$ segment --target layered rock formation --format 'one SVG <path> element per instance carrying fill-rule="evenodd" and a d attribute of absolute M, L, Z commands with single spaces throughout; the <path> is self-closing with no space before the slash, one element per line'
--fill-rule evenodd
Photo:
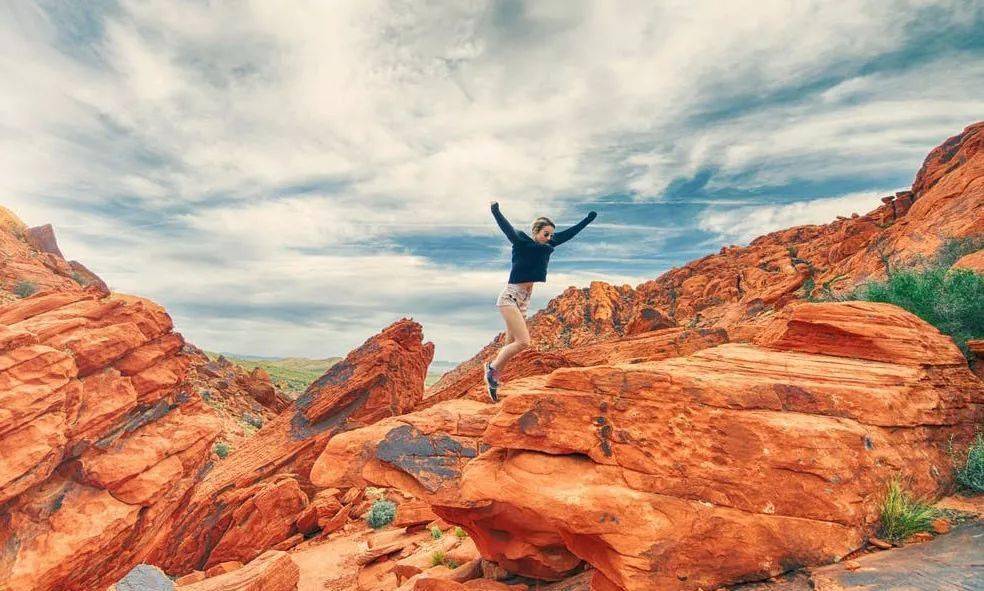
<path fill-rule="evenodd" d="M 426 369 L 433 357 L 433 343 L 423 343 L 421 325 L 404 318 L 369 339 L 310 386 L 300 398 L 204 476 L 188 497 L 184 508 L 167 527 L 172 534 L 152 555 L 153 561 L 168 572 L 181 574 L 229 560 L 247 562 L 274 545 L 298 533 L 297 523 L 316 490 L 309 480 L 310 468 L 328 440 L 338 433 L 371 424 L 383 418 L 409 412 L 421 400 Z"/>
<path fill-rule="evenodd" d="M 189 368 L 185 380 L 188 390 L 194 392 L 220 419 L 223 428 L 219 440 L 234 449 L 239 447 L 260 428 L 289 406 L 289 400 L 277 390 L 264 370 L 258 368 L 249 372 L 222 357 L 211 361 L 204 352 L 189 343 L 183 349 L 190 359 Z"/>
<path fill-rule="evenodd" d="M 180 387 L 188 359 L 181 354 L 182 336 L 172 332 L 171 320 L 161 307 L 140 298 L 75 287 L 70 290 L 37 295 L 0 307 L 0 456 L 0 547 L 5 548 L 0 563 L 0 581 L 12 589 L 53 590 L 85 590 L 107 586 L 145 557 L 161 527 L 205 468 L 218 427 L 208 411 Z"/>
<path fill-rule="evenodd" d="M 966 442 L 984 416 L 984 388 L 952 341 L 913 315 L 891 305 L 853 302 L 790 305 L 760 333 L 754 344 L 725 344 L 666 360 L 560 368 L 542 376 L 513 381 L 502 390 L 506 400 L 498 408 L 458 399 L 333 438 L 312 471 L 312 480 L 325 487 L 371 483 L 408 490 L 429 501 L 437 514 L 467 529 L 484 555 L 511 571 L 538 578 L 559 579 L 586 560 L 597 569 L 598 587 L 624 590 L 698 589 L 763 578 L 800 566 L 834 561 L 860 546 L 877 515 L 885 481 L 897 473 L 908 477 L 917 493 L 935 492 L 950 477 L 945 441 Z"/>
<path fill-rule="evenodd" d="M 14 214 L 0 205 L 0 275 L 0 304 L 13 301 L 37 293 L 48 291 L 72 291 L 91 285 L 96 289 L 108 293 L 105 283 L 76 261 L 66 261 L 62 256 L 49 226 L 38 228 L 29 228 Z"/>

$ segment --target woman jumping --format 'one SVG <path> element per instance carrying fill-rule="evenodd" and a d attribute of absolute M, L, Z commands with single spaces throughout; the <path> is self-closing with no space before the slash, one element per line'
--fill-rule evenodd
<path fill-rule="evenodd" d="M 579 223 L 563 231 L 555 232 L 555 224 L 547 217 L 538 217 L 532 224 L 532 237 L 521 231 L 517 232 L 500 212 L 497 202 L 491 201 L 491 211 L 500 228 L 512 244 L 512 267 L 507 284 L 498 297 L 496 304 L 505 321 L 506 328 L 505 343 L 495 359 L 484 366 L 484 376 L 489 395 L 493 402 L 498 402 L 499 371 L 509 359 L 530 346 L 530 338 L 525 320 L 534 282 L 545 282 L 549 258 L 555 247 L 571 239 L 598 216 L 593 210 Z"/>

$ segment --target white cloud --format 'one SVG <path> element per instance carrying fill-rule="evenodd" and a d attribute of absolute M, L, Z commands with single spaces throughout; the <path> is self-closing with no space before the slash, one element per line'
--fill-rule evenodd
<path fill-rule="evenodd" d="M 244 309 L 289 301 L 296 311 L 330 299 L 371 309 L 356 327 L 333 320 L 331 352 L 339 353 L 429 294 L 450 298 L 493 296 L 506 271 L 487 274 L 388 250 L 391 238 L 419 234 L 493 235 L 486 201 L 497 198 L 516 225 L 544 213 L 574 220 L 587 204 L 611 193 L 634 193 L 639 202 L 658 200 L 670 182 L 713 169 L 707 189 L 743 189 L 836 178 L 913 174 L 926 151 L 984 112 L 980 56 L 944 50 L 908 67 L 865 68 L 896 51 L 919 49 L 918 27 L 930 21 L 944 40 L 951 29 L 973 30 L 980 16 L 960 2 L 693 2 L 485 1 L 420 3 L 392 0 L 212 3 L 123 0 L 117 8 L 87 19 L 55 2 L 45 11 L 24 2 L 0 12 L 0 154 L 0 196 L 31 223 L 54 222 L 66 253 L 86 263 L 121 290 L 149 295 L 180 311 L 211 303 Z M 299 352 L 326 339 L 308 320 L 219 320 L 189 313 L 178 318 L 204 346 L 254 353 Z M 485 342 L 497 319 L 474 331 L 422 304 L 446 357 L 465 357 Z M 773 224 L 810 217 L 790 206 L 753 210 L 765 223 L 734 220 L 712 208 L 701 225 L 744 235 Z M 631 241 L 595 240 L 569 253 L 617 263 L 639 257 Z M 690 228 L 654 230 L 644 252 Z M 589 278 L 551 273 L 550 290 Z M 802 208 L 819 213 L 836 207 L 815 203 Z M 473 320 L 474 309 L 461 307 L 459 319 Z"/>
<path fill-rule="evenodd" d="M 832 197 L 801 201 L 780 205 L 728 207 L 716 207 L 705 209 L 699 217 L 699 226 L 701 230 L 716 234 L 719 240 L 744 244 L 758 236 L 789 227 L 812 224 L 825 224 L 834 221 L 837 216 L 850 217 L 854 212 L 862 216 L 880 205 L 880 198 L 901 189 L 887 190 L 869 191 Z"/>

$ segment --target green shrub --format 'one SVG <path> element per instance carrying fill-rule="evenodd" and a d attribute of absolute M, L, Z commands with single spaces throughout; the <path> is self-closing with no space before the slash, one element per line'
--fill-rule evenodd
<path fill-rule="evenodd" d="M 375 501 L 372 505 L 366 517 L 367 524 L 374 529 L 378 529 L 387 525 L 393 521 L 396 515 L 396 505 L 392 502 L 384 499 Z"/>
<path fill-rule="evenodd" d="M 444 565 L 448 568 L 452 570 L 456 569 L 460 566 L 457 562 L 449 558 L 444 561 Z"/>
<path fill-rule="evenodd" d="M 431 528 L 430 532 L 433 539 L 437 540 L 443 537 L 443 533 L 440 528 L 439 528 L 435 526 Z"/>
<path fill-rule="evenodd" d="M 454 531 L 456 537 L 460 539 L 462 539 L 466 538 L 468 534 L 460 527 L 456 527 Z"/>
<path fill-rule="evenodd" d="M 15 286 L 13 291 L 19 298 L 25 298 L 36 293 L 38 289 L 36 285 L 29 281 L 20 281 Z"/>
<path fill-rule="evenodd" d="M 940 512 L 923 499 L 914 498 L 904 491 L 900 478 L 894 478 L 888 485 L 881 513 L 881 524 L 878 537 L 894 542 L 899 542 L 918 532 L 930 531 L 933 519 L 939 517 Z"/>
<path fill-rule="evenodd" d="M 971 356 L 965 343 L 969 339 L 984 337 L 984 275 L 965 269 L 945 269 L 940 266 L 924 269 L 911 269 L 891 272 L 886 282 L 876 282 L 863 285 L 855 293 L 857 299 L 894 304 L 911 312 L 936 327 L 941 332 L 950 336 L 967 357 Z"/>
<path fill-rule="evenodd" d="M 446 555 L 444 551 L 438 550 L 433 552 L 431 559 L 432 566 L 438 566 L 444 564 L 446 559 Z"/>
<path fill-rule="evenodd" d="M 958 466 L 956 470 L 956 479 L 959 485 L 964 489 L 978 493 L 984 493 L 984 434 L 978 433 L 968 449 L 965 460 L 962 466 Z"/>
<path fill-rule="evenodd" d="M 230 451 L 230 447 L 227 443 L 223 442 L 217 442 L 213 447 L 213 451 L 221 458 L 223 459 L 227 457 Z"/>
<path fill-rule="evenodd" d="M 951 267 L 956 261 L 965 255 L 972 253 L 984 248 L 984 236 L 977 235 L 960 238 L 953 238 L 947 239 L 935 254 L 932 265 L 947 268 Z"/>
<path fill-rule="evenodd" d="M 258 429 L 263 426 L 263 422 L 262 418 L 249 413 L 245 413 L 243 417 L 243 421 L 248 424 Z"/>

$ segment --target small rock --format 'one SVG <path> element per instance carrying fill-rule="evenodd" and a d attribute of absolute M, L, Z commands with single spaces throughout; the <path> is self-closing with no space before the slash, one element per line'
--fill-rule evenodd
<path fill-rule="evenodd" d="M 869 538 L 869 543 L 877 548 L 885 550 L 892 548 L 892 544 L 876 537 Z"/>
<path fill-rule="evenodd" d="M 295 535 L 277 544 L 272 548 L 275 550 L 285 551 L 292 548 L 304 540 L 304 536 L 301 534 L 295 534 Z"/>
<path fill-rule="evenodd" d="M 844 567 L 846 570 L 853 571 L 857 570 L 862 567 L 859 562 L 855 560 L 849 560 L 844 563 Z"/>
<path fill-rule="evenodd" d="M 933 535 L 928 532 L 919 532 L 914 534 L 905 540 L 906 543 L 917 543 L 922 542 L 929 541 L 933 539 Z"/>
<path fill-rule="evenodd" d="M 951 529 L 951 524 L 947 519 L 943 518 L 938 518 L 933 520 L 931 526 L 933 531 L 937 534 L 944 534 L 948 533 Z"/>
<path fill-rule="evenodd" d="M 116 591 L 173 591 L 174 587 L 174 583 L 158 568 L 154 566 L 145 564 L 139 564 L 132 569 L 126 576 L 115 585 Z"/>
<path fill-rule="evenodd" d="M 510 573 L 496 563 L 494 562 L 482 559 L 481 565 L 482 577 L 486 579 L 501 580 L 509 577 Z"/>

